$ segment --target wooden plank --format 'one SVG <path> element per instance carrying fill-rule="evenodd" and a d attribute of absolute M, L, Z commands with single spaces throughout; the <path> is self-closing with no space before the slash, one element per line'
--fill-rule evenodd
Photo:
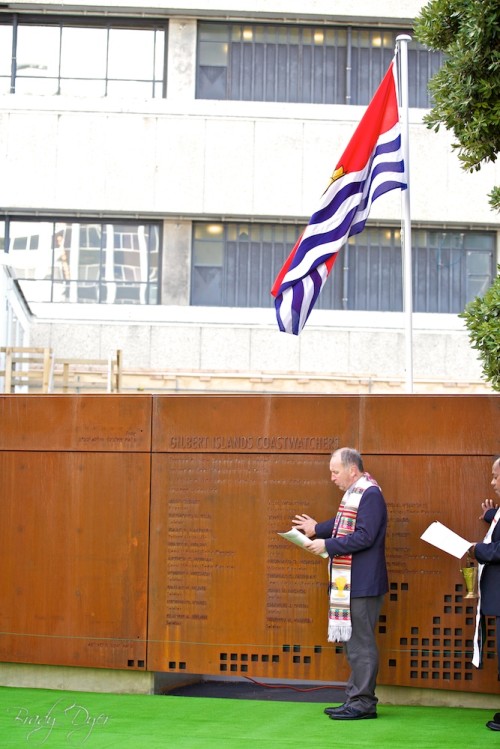
<path fill-rule="evenodd" d="M 0 372 L 4 379 L 4 393 L 16 392 L 16 388 L 36 390 L 47 394 L 50 390 L 52 375 L 53 354 L 51 348 L 27 347 L 0 347 L 0 353 L 4 358 L 5 369 Z"/>
<path fill-rule="evenodd" d="M 94 391 L 119 393 L 122 389 L 122 364 L 123 358 L 121 350 L 117 350 L 114 356 L 107 359 L 58 358 L 54 359 L 53 383 L 53 392 L 60 390 L 64 393 L 90 393 Z"/>

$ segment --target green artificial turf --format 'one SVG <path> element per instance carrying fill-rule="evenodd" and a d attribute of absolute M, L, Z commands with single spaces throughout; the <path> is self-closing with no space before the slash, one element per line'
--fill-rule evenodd
<path fill-rule="evenodd" d="M 332 749 L 336 747 L 356 749 L 481 749 L 500 746 L 500 734 L 486 729 L 485 724 L 492 716 L 492 710 L 435 707 L 379 706 L 379 719 L 348 722 L 332 721 L 322 712 L 327 703 L 265 701 L 198 697 L 121 695 L 0 687 L 0 749 L 43 747 L 50 749 L 67 749 L 80 746 L 90 749 L 270 749 Z"/>

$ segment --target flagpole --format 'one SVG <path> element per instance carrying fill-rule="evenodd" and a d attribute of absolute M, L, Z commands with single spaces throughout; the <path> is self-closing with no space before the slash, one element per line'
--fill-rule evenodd
<path fill-rule="evenodd" d="M 401 195 L 402 205 L 402 241 L 403 263 L 403 306 L 405 318 L 405 376 L 406 392 L 413 393 L 413 335 L 412 322 L 413 310 L 412 287 L 412 250 L 411 227 L 410 198 L 409 140 L 408 89 L 408 43 L 412 40 L 411 36 L 404 34 L 397 37 L 396 42 L 399 46 L 399 69 L 402 147 L 407 185 L 407 189 L 402 191 Z"/>

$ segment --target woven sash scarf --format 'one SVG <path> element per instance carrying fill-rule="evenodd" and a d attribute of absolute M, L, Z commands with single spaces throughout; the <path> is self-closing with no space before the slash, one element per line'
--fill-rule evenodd
<path fill-rule="evenodd" d="M 350 639 L 352 631 L 350 611 L 351 573 L 352 555 L 334 556 L 330 561 L 329 568 L 330 585 L 329 591 L 328 642 L 344 642 Z M 359 505 L 365 490 L 372 486 L 378 486 L 377 482 L 365 472 L 343 496 L 334 523 L 332 537 L 340 537 L 354 533 Z"/>
<path fill-rule="evenodd" d="M 480 584 L 482 573 L 484 568 L 484 564 L 478 564 L 478 594 L 475 631 L 473 647 L 473 653 L 472 664 L 478 668 L 481 666 L 484 637 L 484 618 L 481 613 L 481 591 Z M 484 538 L 483 543 L 490 543 L 492 534 L 497 522 L 500 520 L 500 507 L 496 513 Z"/>

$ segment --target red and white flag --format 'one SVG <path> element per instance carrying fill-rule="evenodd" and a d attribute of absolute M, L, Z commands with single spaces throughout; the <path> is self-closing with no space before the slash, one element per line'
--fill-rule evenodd
<path fill-rule="evenodd" d="M 302 329 L 331 270 L 338 252 L 351 236 L 362 232 L 369 214 L 372 202 L 381 195 L 393 189 L 407 189 L 403 156 L 395 73 L 395 57 L 333 173 L 330 184 L 323 195 L 318 210 L 314 213 L 277 277 L 271 291 L 275 299 L 277 321 L 281 331 L 298 335 Z"/>

